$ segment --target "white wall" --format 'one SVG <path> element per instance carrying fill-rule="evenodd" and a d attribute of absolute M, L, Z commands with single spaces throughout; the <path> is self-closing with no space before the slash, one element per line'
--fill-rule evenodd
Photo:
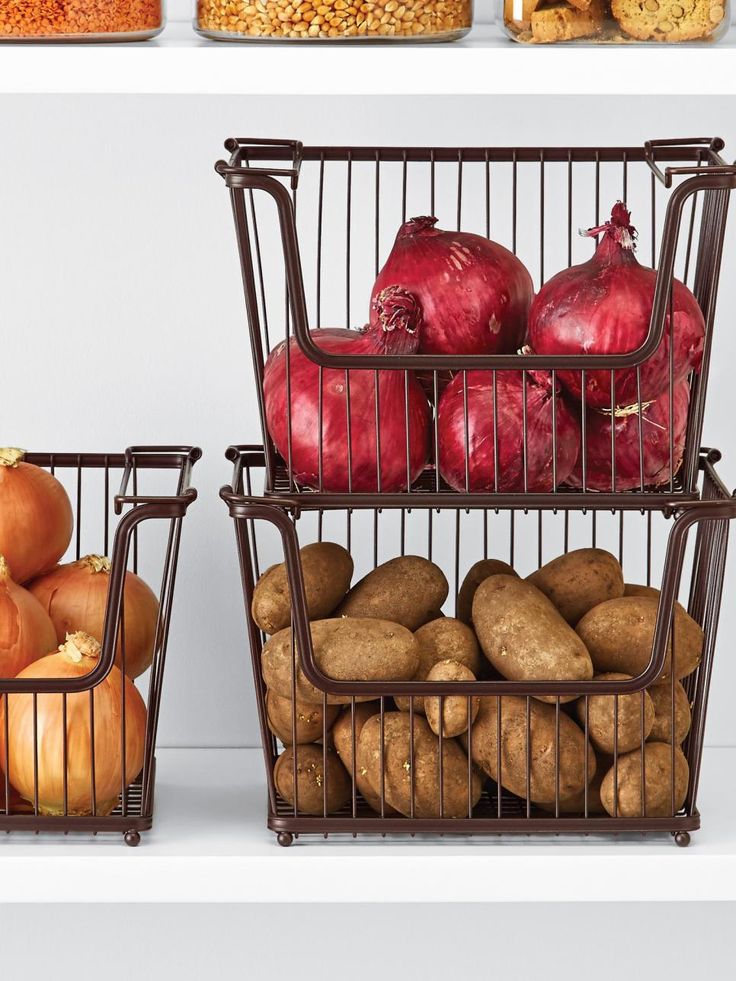
<path fill-rule="evenodd" d="M 0 240 L 3 409 L 0 442 L 37 449 L 114 451 L 134 442 L 192 442 L 206 450 L 195 479 L 201 495 L 185 528 L 160 737 L 164 745 L 253 745 L 257 738 L 232 527 L 216 492 L 229 473 L 221 452 L 230 443 L 259 439 L 232 222 L 225 187 L 212 169 L 227 135 L 301 138 L 304 142 L 472 145 L 636 144 L 656 136 L 722 135 L 732 155 L 736 146 L 735 102 L 727 99 L 568 99 L 562 112 L 562 100 L 511 98 L 274 99 L 169 97 L 27 97 L 0 98 L 3 179 L 0 185 Z M 728 451 L 722 470 L 732 486 L 736 482 L 730 361 L 736 352 L 731 323 L 736 306 L 736 220 L 729 229 L 706 429 L 706 441 Z M 736 725 L 731 707 L 736 671 L 730 652 L 736 638 L 736 623 L 729 591 L 736 586 L 731 561 L 707 738 L 711 744 L 736 744 Z"/>

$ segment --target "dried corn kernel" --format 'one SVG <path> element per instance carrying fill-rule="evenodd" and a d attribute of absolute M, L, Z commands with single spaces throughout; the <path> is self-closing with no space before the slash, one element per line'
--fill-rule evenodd
<path fill-rule="evenodd" d="M 361 0 L 254 0 L 213 0 L 198 0 L 197 27 L 206 34 L 253 37 L 306 38 L 433 36 L 456 34 L 470 28 L 472 16 L 472 0 Z"/>

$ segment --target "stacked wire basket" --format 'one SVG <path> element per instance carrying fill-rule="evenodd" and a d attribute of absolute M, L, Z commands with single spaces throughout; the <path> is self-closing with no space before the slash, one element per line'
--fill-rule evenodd
<path fill-rule="evenodd" d="M 153 822 L 156 762 L 155 751 L 183 520 L 197 495 L 191 484 L 192 470 L 202 451 L 193 447 L 138 446 L 114 453 L 27 453 L 24 461 L 52 473 L 65 490 L 73 510 L 74 532 L 65 563 L 99 552 L 110 560 L 104 623 L 99 658 L 93 670 L 77 677 L 30 677 L 0 678 L 0 698 L 5 729 L 0 765 L 0 832 L 122 834 L 127 845 L 136 846 Z M 145 703 L 145 734 L 141 772 L 124 776 L 126 769 L 119 761 L 127 758 L 126 726 L 133 711 L 125 685 L 120 685 L 120 703 L 113 706 L 112 717 L 122 736 L 118 748 L 104 732 L 104 720 L 95 720 L 96 690 L 126 659 L 125 611 L 128 606 L 126 576 L 140 572 L 154 589 L 158 602 L 150 668 L 135 683 Z M 9 783 L 13 767 L 8 738 L 8 720 L 15 703 L 24 703 L 30 696 L 32 707 L 33 788 L 24 800 Z M 40 799 L 44 765 L 63 773 L 63 802 L 58 809 L 45 808 Z M 101 786 L 102 761 L 95 759 L 103 746 L 108 760 L 117 760 L 121 776 L 116 801 L 106 801 Z M 71 802 L 71 782 L 79 782 L 80 761 L 89 755 L 90 765 L 86 773 L 89 790 L 80 794 L 87 802 L 81 807 Z M 46 731 L 42 719 L 59 712 L 61 741 L 58 745 L 55 732 Z M 83 727 L 72 723 L 82 718 L 87 721 Z"/>
<path fill-rule="evenodd" d="M 697 798 L 730 520 L 736 512 L 736 502 L 715 471 L 720 453 L 701 446 L 718 288 L 730 193 L 736 184 L 736 169 L 723 161 L 719 139 L 660 140 L 633 147 L 572 148 L 325 147 L 235 138 L 225 143 L 231 158 L 216 165 L 229 191 L 235 221 L 263 443 L 229 448 L 234 477 L 221 493 L 235 524 L 268 788 L 268 825 L 283 846 L 304 835 L 487 834 L 669 832 L 681 846 L 700 825 Z M 472 369 L 581 372 L 583 390 L 587 370 L 638 368 L 663 340 L 675 277 L 691 287 L 706 320 L 701 373 L 691 376 L 691 397 L 682 465 L 673 465 L 670 437 L 670 481 L 663 488 L 616 491 L 614 449 L 611 490 L 573 489 L 554 486 L 550 492 L 477 492 L 449 488 L 432 463 L 404 492 L 338 493 L 299 485 L 269 436 L 264 406 L 264 363 L 277 343 L 292 336 L 305 354 L 323 368 L 344 368 L 346 376 L 376 368 L 424 372 L 436 394 L 443 376 Z M 612 551 L 624 567 L 627 580 L 658 587 L 660 594 L 649 666 L 631 681 L 527 682 L 493 678 L 471 682 L 348 682 L 326 678 L 315 661 L 299 556 L 300 546 L 327 539 L 347 547 L 361 576 L 396 555 L 414 554 L 434 560 L 447 572 L 451 591 L 443 612 L 452 617 L 463 576 L 476 561 L 489 557 L 505 560 L 523 575 L 571 549 L 596 546 Z M 365 321 L 366 299 L 398 226 L 414 214 L 436 214 L 443 226 L 484 234 L 524 257 L 538 290 L 552 272 L 590 256 L 575 229 L 599 224 L 608 203 L 624 199 L 638 218 L 640 254 L 658 272 L 649 335 L 638 351 L 623 355 L 570 356 L 510 355 L 401 355 L 377 360 L 329 355 L 310 342 L 309 328 L 360 325 Z M 280 796 L 272 772 L 283 748 L 269 727 L 260 656 L 266 639 L 251 615 L 254 586 L 262 572 L 274 562 L 285 562 L 291 599 L 292 651 L 309 683 L 325 693 L 345 695 L 353 720 L 358 698 L 380 699 L 380 733 L 395 698 L 428 696 L 517 696 L 527 701 L 527 793 L 514 794 L 487 778 L 481 798 L 464 816 L 442 816 L 442 763 L 438 774 L 440 814 L 429 818 L 398 813 L 387 804 L 382 783 L 371 807 L 358 791 L 353 750 L 351 802 L 336 813 L 328 811 L 326 786 L 322 813 L 306 813 Z M 578 813 L 570 813 L 558 794 L 542 809 L 529 797 L 532 701 L 541 694 L 553 705 L 558 729 L 554 766 L 559 768 L 559 726 L 567 696 L 580 698 L 587 746 L 589 697 L 641 693 L 663 672 L 678 599 L 705 632 L 701 664 L 685 681 L 693 722 L 683 747 L 690 773 L 684 806 L 674 804 L 674 754 L 671 770 L 673 807 L 667 816 L 594 814 L 586 795 Z M 326 721 L 321 741 L 325 764 L 330 742 Z M 581 455 L 587 456 L 583 427 Z"/>

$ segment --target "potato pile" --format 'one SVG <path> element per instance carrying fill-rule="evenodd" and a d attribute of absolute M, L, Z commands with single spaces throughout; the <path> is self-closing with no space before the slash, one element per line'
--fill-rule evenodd
<path fill-rule="evenodd" d="M 278 794 L 304 814 L 336 813 L 352 802 L 354 790 L 377 813 L 422 818 L 471 816 L 488 777 L 509 792 L 543 809 L 568 814 L 588 813 L 627 817 L 669 816 L 683 806 L 690 776 L 682 746 L 691 725 L 690 703 L 682 681 L 700 665 L 704 632 L 678 603 L 663 673 L 647 691 L 619 695 L 561 696 L 526 696 L 429 695 L 378 700 L 321 692 L 308 681 L 292 648 L 290 595 L 285 566 L 269 568 L 254 588 L 252 618 L 268 637 L 261 654 L 268 727 L 285 749 L 274 766 Z M 485 559 L 470 567 L 457 595 L 457 619 L 441 613 L 450 589 L 440 567 L 419 556 L 402 556 L 380 565 L 352 587 L 353 563 L 348 551 L 327 541 L 300 550 L 315 663 L 326 676 L 339 681 L 425 681 L 469 682 L 499 677 L 520 682 L 599 679 L 623 682 L 642 673 L 650 658 L 659 594 L 655 588 L 627 583 L 615 556 L 599 548 L 578 549 L 556 558 L 524 579 L 500 559 Z"/>

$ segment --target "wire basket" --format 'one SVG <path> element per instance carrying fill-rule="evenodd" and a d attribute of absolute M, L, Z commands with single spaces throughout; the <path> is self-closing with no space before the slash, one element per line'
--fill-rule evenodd
<path fill-rule="evenodd" d="M 156 763 L 155 749 L 183 518 L 198 494 L 190 485 L 193 466 L 202 454 L 199 448 L 140 446 L 115 454 L 27 453 L 25 460 L 54 474 L 67 491 L 74 513 L 74 534 L 66 561 L 91 553 L 109 555 L 111 566 L 100 656 L 96 667 L 84 676 L 64 679 L 34 678 L 0 679 L 0 694 L 5 722 L 4 758 L 0 758 L 0 831 L 121 833 L 129 846 L 139 845 L 141 833 L 152 828 Z M 136 683 L 146 703 L 145 739 L 142 770 L 128 786 L 123 776 L 118 799 L 109 813 L 103 813 L 95 764 L 96 742 L 94 689 L 110 675 L 114 661 L 125 666 L 126 642 L 123 597 L 125 577 L 128 570 L 142 575 L 158 595 L 159 605 L 150 670 Z M 72 714 L 70 697 L 89 692 L 89 743 L 92 763 L 89 774 L 90 814 L 70 813 L 67 784 L 72 766 L 67 723 L 62 728 L 64 803 L 60 813 L 45 813 L 39 802 L 39 759 L 46 749 L 38 718 L 40 699 L 60 696 L 64 721 Z M 13 698 L 26 697 L 30 692 L 33 702 L 34 791 L 30 800 L 21 799 L 10 785 L 7 728 Z M 121 757 L 124 749 L 127 712 L 125 686 L 121 686 L 119 708 L 122 734 Z"/>
<path fill-rule="evenodd" d="M 718 451 L 704 450 L 699 457 L 699 499 L 691 501 L 652 495 L 643 503 L 622 495 L 618 509 L 601 505 L 594 496 L 585 510 L 570 496 L 540 504 L 506 500 L 499 508 L 438 509 L 413 500 L 410 508 L 389 504 L 384 508 L 303 506 L 304 502 L 288 510 L 252 493 L 269 465 L 260 446 L 231 447 L 227 457 L 235 463 L 233 481 L 220 492 L 235 523 L 268 789 L 268 824 L 282 845 L 290 845 L 294 836 L 314 834 L 483 834 L 671 832 L 679 846 L 689 844 L 689 833 L 700 826 L 697 799 L 708 697 L 714 654 L 730 520 L 736 515 L 736 502 L 715 473 Z M 328 679 L 315 663 L 298 547 L 320 540 L 337 541 L 349 549 L 356 563 L 356 579 L 388 558 L 411 553 L 432 559 L 450 574 L 450 595 L 442 612 L 453 617 L 459 588 L 467 569 L 477 560 L 491 556 L 507 560 L 523 575 L 564 551 L 588 546 L 608 548 L 618 557 L 628 579 L 661 589 L 649 665 L 632 680 L 523 682 L 492 677 L 474 682 L 353 682 Z M 438 764 L 439 814 L 430 818 L 415 816 L 414 782 L 408 814 L 398 814 L 388 805 L 383 778 L 370 805 L 361 794 L 356 766 L 356 711 L 363 696 L 380 700 L 381 745 L 384 750 L 384 720 L 396 697 L 408 697 L 411 718 L 417 696 L 466 697 L 480 696 L 498 704 L 498 696 L 511 696 L 525 703 L 526 792 L 513 793 L 503 787 L 501 721 L 505 701 L 501 697 L 497 741 L 499 781 L 485 777 L 482 797 L 461 816 L 443 816 L 443 738 L 440 731 Z M 693 720 L 682 748 L 690 769 L 684 805 L 675 804 L 675 679 L 664 686 L 673 707 L 670 722 L 670 813 L 649 816 L 644 792 L 639 816 L 619 815 L 616 792 L 613 813 L 600 813 L 587 786 L 574 812 L 560 794 L 560 724 L 568 710 L 564 696 L 576 696 L 587 755 L 589 749 L 589 704 L 591 696 L 642 694 L 662 674 L 678 596 L 704 632 L 703 656 L 697 669 L 683 681 Z M 324 804 L 319 814 L 279 795 L 273 770 L 285 744 L 275 737 L 269 724 L 266 688 L 261 671 L 261 654 L 266 639 L 251 615 L 254 584 L 271 563 L 286 561 L 292 612 L 292 651 L 309 683 L 323 692 L 321 746 Z M 328 806 L 330 735 L 327 693 L 342 695 L 352 728 L 351 801 L 333 814 Z M 551 748 L 555 769 L 555 797 L 541 806 L 531 793 L 534 705 L 546 695 L 557 727 Z M 467 736 L 468 788 L 474 778 L 472 728 Z M 610 765 L 616 774 L 620 756 L 616 723 Z M 414 754 L 414 728 L 410 722 L 409 772 Z M 287 730 L 296 732 L 295 697 Z M 296 786 L 299 750 L 293 754 L 293 781 Z M 642 752 L 647 739 L 643 726 L 638 747 Z"/>
<path fill-rule="evenodd" d="M 673 280 L 678 277 L 691 288 L 705 317 L 702 369 L 690 377 L 690 400 L 681 458 L 674 425 L 675 371 L 670 357 L 668 385 L 660 398 L 668 400 L 668 478 L 653 492 L 646 475 L 641 434 L 639 441 L 639 478 L 625 493 L 642 501 L 654 492 L 689 500 L 697 495 L 697 475 L 723 244 L 730 193 L 736 183 L 736 169 L 722 160 L 720 139 L 652 140 L 639 147 L 569 148 L 321 147 L 290 141 L 231 139 L 224 144 L 232 156 L 216 166 L 229 189 L 236 227 L 266 463 L 265 495 L 285 502 L 304 498 L 332 507 L 336 489 L 326 485 L 322 453 L 308 486 L 292 476 L 293 427 L 289 357 L 286 364 L 287 426 L 286 442 L 276 449 L 267 426 L 263 365 L 278 343 L 293 338 L 306 357 L 320 366 L 320 387 L 328 377 L 342 376 L 347 394 L 346 445 L 348 484 L 338 490 L 354 504 L 408 503 L 419 499 L 428 504 L 462 506 L 479 495 L 491 502 L 502 492 L 496 467 L 492 485 L 480 493 L 471 486 L 466 418 L 464 486 L 451 489 L 439 474 L 436 416 L 427 467 L 413 480 L 407 434 L 405 487 L 388 493 L 382 483 L 380 386 L 375 384 L 375 410 L 356 420 L 350 408 L 350 386 L 358 371 L 389 369 L 403 372 L 407 388 L 410 371 L 418 371 L 435 406 L 449 376 L 462 372 L 465 403 L 469 369 L 487 369 L 494 379 L 507 372 L 542 372 L 550 376 L 553 420 L 565 400 L 558 383 L 560 372 L 580 374 L 581 487 L 571 492 L 557 478 L 557 424 L 552 421 L 552 486 L 529 497 L 527 412 L 521 420 L 523 475 L 518 491 L 532 504 L 578 491 L 591 497 L 585 373 L 610 372 L 610 415 L 637 412 L 639 434 L 644 428 L 642 397 L 626 408 L 616 404 L 616 380 L 624 370 L 635 371 L 639 395 L 642 365 L 672 333 Z M 589 258 L 591 246 L 578 240 L 575 229 L 599 224 L 618 197 L 628 202 L 639 230 L 639 256 L 658 271 L 648 335 L 637 351 L 614 355 L 543 355 L 332 354 L 310 337 L 311 327 L 361 327 L 368 319 L 371 288 L 400 224 L 413 215 L 435 214 L 443 227 L 484 234 L 515 252 L 529 269 L 536 290 L 556 271 Z M 350 454 L 368 436 L 376 443 L 374 487 L 355 488 Z M 617 476 L 616 425 L 611 426 L 610 483 L 594 488 L 601 502 L 615 504 L 623 482 Z M 498 447 L 497 412 L 493 413 L 492 441 Z M 407 395 L 404 431 L 411 430 Z M 320 402 L 318 428 L 322 433 L 324 418 Z"/>
<path fill-rule="evenodd" d="M 705 720 L 733 499 L 714 471 L 719 453 L 700 449 L 727 210 L 736 170 L 722 159 L 720 139 L 652 140 L 639 147 L 319 147 L 291 141 L 232 139 L 225 144 L 231 159 L 216 165 L 230 192 L 241 264 L 263 445 L 230 448 L 235 477 L 221 493 L 235 522 L 269 791 L 268 824 L 283 846 L 302 834 L 442 834 L 671 832 L 682 846 L 700 822 L 696 804 Z M 477 681 L 337 681 L 322 674 L 315 661 L 298 547 L 317 541 L 340 542 L 352 553 L 357 578 L 398 555 L 419 555 L 436 561 L 451 582 L 443 614 L 451 616 L 465 572 L 481 557 L 505 559 L 523 576 L 576 547 L 599 546 L 618 556 L 628 581 L 660 587 L 649 664 L 630 680 L 511 681 L 485 667 Z M 627 202 L 639 230 L 639 259 L 656 270 L 648 333 L 638 349 L 624 354 L 339 354 L 309 333 L 319 327 L 361 327 L 369 318 L 369 297 L 399 227 L 413 215 L 435 215 L 442 228 L 477 233 L 500 243 L 523 260 L 537 291 L 554 273 L 589 259 L 592 247 L 580 242 L 574 229 L 597 227 L 617 198 Z M 672 644 L 678 598 L 704 632 L 702 659 L 679 695 L 674 678 L 669 686 L 670 724 L 669 774 L 665 805 L 648 809 L 644 725 L 638 743 L 641 760 L 640 807 L 633 812 L 620 796 L 618 727 L 609 765 L 613 774 L 613 807 L 603 808 L 591 784 L 574 803 L 561 792 L 563 740 L 571 698 L 576 702 L 588 768 L 590 699 L 613 694 L 615 720 L 625 697 L 639 701 L 643 718 L 647 690 L 660 676 Z M 679 457 L 674 420 L 676 373 L 672 355 L 667 366 L 667 479 L 653 484 L 644 475 L 642 368 L 665 342 L 673 349 L 675 280 L 689 285 L 704 317 L 703 363 L 688 376 L 689 398 Z M 255 582 L 268 565 L 286 562 L 291 603 L 291 669 L 321 694 L 322 737 L 306 748 L 299 746 L 296 689 L 292 689 L 290 717 L 276 736 L 260 664 L 265 639 L 250 613 Z M 521 375 L 524 394 L 518 422 L 523 478 L 516 487 L 503 486 L 496 455 L 493 483 L 478 490 L 469 479 L 472 458 L 468 426 L 469 371 L 484 370 L 494 386 L 511 371 Z M 440 733 L 436 765 L 437 807 L 423 814 L 415 786 L 417 698 L 437 697 L 441 718 L 447 698 L 467 699 L 465 810 L 445 810 L 445 738 Z M 589 477 L 592 443 L 587 422 L 592 408 L 638 415 L 638 481 L 624 489 L 618 478 L 616 425 L 610 425 L 610 483 L 594 487 Z M 380 371 L 399 372 L 404 384 L 405 484 L 382 487 Z M 318 464 L 308 480 L 294 464 L 297 413 L 291 361 L 298 355 L 318 366 Z M 539 372 L 548 376 L 552 413 L 550 486 L 536 487 L 528 471 L 527 383 Z M 451 486 L 442 478 L 438 417 L 447 380 L 461 389 L 465 407 L 464 484 Z M 577 487 L 558 477 L 558 416 L 571 402 L 559 382 L 563 372 L 580 380 L 581 480 Z M 347 486 L 333 487 L 323 467 L 324 386 L 330 383 L 345 395 L 345 434 L 330 447 L 347 458 Z M 410 798 L 395 810 L 386 788 L 387 718 L 395 703 L 410 716 L 404 769 Z M 338 696 L 347 714 L 350 800 L 333 807 L 330 786 L 331 695 Z M 409 384 L 414 371 L 434 409 L 429 463 L 413 476 L 410 455 Z M 356 767 L 361 699 L 377 699 L 379 782 L 369 787 Z M 479 775 L 470 722 L 474 697 L 496 718 L 495 767 L 487 760 L 479 800 L 473 799 Z M 266 365 L 279 344 L 285 360 L 285 441 L 270 433 Z M 534 787 L 533 756 L 540 747 L 535 720 L 543 700 L 551 737 L 544 746 L 555 790 L 541 798 Z M 676 783 L 675 702 L 686 697 L 693 721 L 682 748 L 689 775 L 682 802 Z M 502 722 L 512 707 L 517 714 L 516 749 L 522 781 L 511 785 L 503 763 L 510 748 Z M 376 447 L 373 486 L 356 482 L 351 461 L 364 443 Z M 373 403 L 353 418 L 350 393 L 361 373 L 375 373 Z M 299 806 L 300 756 L 319 778 L 322 800 Z M 610 379 L 610 402 L 596 407 L 585 404 L 589 371 Z M 637 398 L 631 407 L 616 404 L 617 381 L 623 372 L 635 373 Z M 291 781 L 292 797 L 280 791 L 274 769 L 278 758 Z M 497 407 L 494 403 L 488 439 L 498 454 Z"/>

